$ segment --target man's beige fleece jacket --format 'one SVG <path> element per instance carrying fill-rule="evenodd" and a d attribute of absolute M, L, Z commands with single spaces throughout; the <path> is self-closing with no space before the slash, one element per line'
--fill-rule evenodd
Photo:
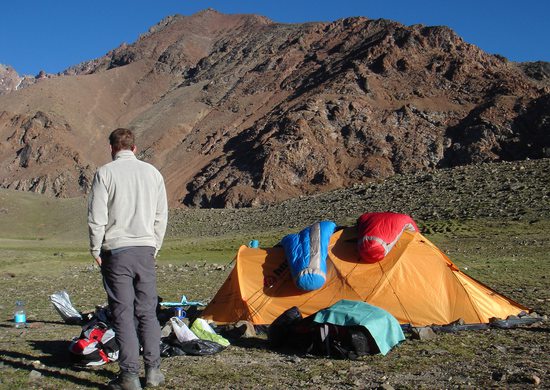
<path fill-rule="evenodd" d="M 168 211 L 165 187 L 163 177 L 157 169 L 148 163 L 138 160 L 131 150 L 122 150 L 117 153 L 113 161 L 99 168 L 95 175 L 88 201 L 88 222 L 91 254 L 95 258 L 99 257 L 101 249 L 108 250 L 131 246 L 148 246 L 155 247 L 157 252 L 161 247 L 166 229 Z"/>

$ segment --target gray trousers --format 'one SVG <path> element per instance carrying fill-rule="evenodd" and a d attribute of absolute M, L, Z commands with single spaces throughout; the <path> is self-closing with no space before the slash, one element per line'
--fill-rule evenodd
<path fill-rule="evenodd" d="M 120 348 L 119 357 L 120 370 L 138 374 L 140 369 L 139 356 L 139 350 L 140 342 L 143 347 L 143 357 L 146 368 L 158 368 L 160 364 L 160 327 L 156 314 L 156 307 L 158 302 L 154 254 L 156 249 L 152 247 L 129 247 L 111 251 L 101 252 L 102 264 L 101 269 L 105 289 L 107 293 L 109 306 L 113 317 L 113 327 L 115 331 L 115 339 Z"/>

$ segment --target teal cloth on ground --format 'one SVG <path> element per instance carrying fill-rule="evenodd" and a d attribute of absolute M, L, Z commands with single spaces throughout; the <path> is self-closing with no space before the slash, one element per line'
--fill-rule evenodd
<path fill-rule="evenodd" d="M 364 326 L 372 336 L 376 343 L 382 355 L 386 355 L 394 346 L 406 339 L 398 321 L 388 312 L 378 307 L 370 305 L 364 302 L 348 300 L 341 300 L 331 306 L 316 313 L 314 321 L 318 323 L 328 323 L 341 326 Z"/>

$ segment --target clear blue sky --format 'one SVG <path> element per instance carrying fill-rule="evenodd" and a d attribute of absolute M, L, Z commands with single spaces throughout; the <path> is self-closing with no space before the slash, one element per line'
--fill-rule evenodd
<path fill-rule="evenodd" d="M 278 22 L 330 21 L 349 16 L 360 16 L 392 19 L 405 24 L 446 25 L 452 28 L 468 42 L 475 44 L 490 53 L 500 54 L 514 61 L 550 61 L 550 0 L 521 1 L 517 0 L 358 0 L 101 0 L 86 1 L 70 0 L 5 0 L 0 7 L 0 63 L 13 66 L 20 74 L 36 74 L 42 69 L 50 73 L 56 73 L 72 65 L 103 55 L 123 42 L 132 43 L 142 33 L 166 16 L 174 14 L 189 15 L 209 7 L 224 13 L 251 13 L 264 15 Z"/>

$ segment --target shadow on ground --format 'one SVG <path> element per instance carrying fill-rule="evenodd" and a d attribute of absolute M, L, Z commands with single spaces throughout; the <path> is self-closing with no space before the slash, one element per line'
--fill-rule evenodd
<path fill-rule="evenodd" d="M 37 360 L 35 356 L 17 352 L 5 350 L 0 350 L 0 361 L 6 366 L 16 369 L 28 371 L 29 373 L 33 370 L 39 372 L 42 376 L 47 377 L 54 378 L 66 381 L 75 385 L 91 388 L 105 388 L 107 387 L 89 379 L 83 378 L 68 372 L 59 371 L 70 366 L 70 362 L 61 360 L 54 354 L 40 360 L 43 365 L 37 365 L 30 363 Z M 57 351 L 60 346 L 61 342 L 33 342 L 37 349 L 49 351 Z M 106 377 L 106 381 L 112 374 L 107 370 L 95 371 L 98 375 Z"/>

